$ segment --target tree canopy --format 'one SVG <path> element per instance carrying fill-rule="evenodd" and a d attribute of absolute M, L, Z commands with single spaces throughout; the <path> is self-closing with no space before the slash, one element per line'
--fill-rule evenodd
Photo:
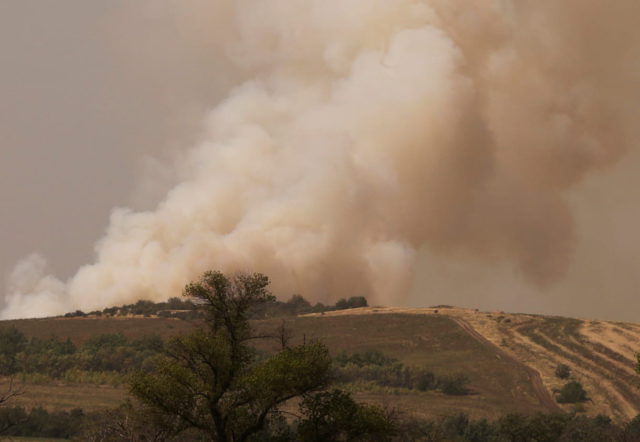
<path fill-rule="evenodd" d="M 283 346 L 282 350 L 271 355 L 259 357 L 249 341 L 262 337 L 254 335 L 249 320 L 254 309 L 274 298 L 267 288 L 270 280 L 262 274 L 227 276 L 219 272 L 206 272 L 201 279 L 186 286 L 183 294 L 204 310 L 207 318 L 205 326 L 169 342 L 164 354 L 152 371 L 136 373 L 131 382 L 131 393 L 145 405 L 156 412 L 165 415 L 175 430 L 196 429 L 210 440 L 227 441 L 266 440 L 265 431 L 280 426 L 280 440 L 299 440 L 288 425 L 284 425 L 282 406 L 291 399 L 302 398 L 300 412 L 303 416 L 326 402 L 325 396 L 315 396 L 326 390 L 332 379 L 331 358 L 326 347 L 317 341 L 291 347 Z M 362 406 L 352 401 L 352 417 L 341 421 L 352 426 L 364 422 L 357 430 L 359 434 L 366 430 L 366 422 L 376 422 L 383 415 L 377 408 Z M 349 403 L 349 396 L 345 393 L 328 403 L 341 404 Z M 309 424 L 299 426 L 308 434 Z M 307 436 L 302 440 L 322 440 Z"/>

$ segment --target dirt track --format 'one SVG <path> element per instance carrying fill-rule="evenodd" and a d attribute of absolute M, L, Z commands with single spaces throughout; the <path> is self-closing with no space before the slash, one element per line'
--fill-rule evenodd
<path fill-rule="evenodd" d="M 534 390 L 540 402 L 552 412 L 563 412 L 556 402 L 545 387 L 539 372 L 523 363 L 519 361 L 508 353 L 485 338 L 479 333 L 466 321 L 458 317 L 448 316 L 471 336 L 480 343 L 496 353 L 500 358 L 513 364 L 524 370 L 528 375 Z"/>

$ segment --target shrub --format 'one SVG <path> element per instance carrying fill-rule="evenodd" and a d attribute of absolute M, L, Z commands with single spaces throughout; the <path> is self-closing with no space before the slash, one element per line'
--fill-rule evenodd
<path fill-rule="evenodd" d="M 571 373 L 571 369 L 568 365 L 564 364 L 559 364 L 555 370 L 555 376 L 561 379 L 567 379 L 570 377 Z"/>
<path fill-rule="evenodd" d="M 368 351 L 366 352 L 349 354 L 345 352 L 340 353 L 335 357 L 334 362 L 337 367 L 336 374 L 337 380 L 344 383 L 352 383 L 362 381 L 368 382 L 382 387 L 403 388 L 410 390 L 426 391 L 439 389 L 444 393 L 450 395 L 464 395 L 469 393 L 467 386 L 469 380 L 466 375 L 461 374 L 437 376 L 432 372 L 420 367 L 406 366 L 393 357 L 389 357 L 378 351 Z"/>
<path fill-rule="evenodd" d="M 87 315 L 87 314 L 80 310 L 76 310 L 75 312 L 70 312 L 65 314 L 64 317 L 70 318 L 77 317 L 86 317 Z"/>
<path fill-rule="evenodd" d="M 450 395 L 464 395 L 469 394 L 469 390 L 467 386 L 469 379 L 466 375 L 462 374 L 454 374 L 450 375 L 445 375 L 438 378 L 438 382 L 440 390 L 445 394 Z"/>
<path fill-rule="evenodd" d="M 626 424 L 625 431 L 631 440 L 640 440 L 640 415 L 638 415 Z"/>
<path fill-rule="evenodd" d="M 349 364 L 353 364 L 359 367 L 367 365 L 385 366 L 395 364 L 393 363 L 399 362 L 394 358 L 386 356 L 381 352 L 376 350 L 359 353 L 354 353 L 350 355 L 345 352 L 342 352 L 336 356 L 335 361 L 341 366 L 345 366 Z"/>
<path fill-rule="evenodd" d="M 558 393 L 557 400 L 560 403 L 575 403 L 584 402 L 588 399 L 586 392 L 583 387 L 579 382 L 575 381 L 571 381 L 566 384 L 562 387 Z"/>

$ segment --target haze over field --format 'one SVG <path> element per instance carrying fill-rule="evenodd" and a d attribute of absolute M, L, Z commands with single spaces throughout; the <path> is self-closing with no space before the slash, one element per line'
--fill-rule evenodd
<path fill-rule="evenodd" d="M 0 90 L 4 97 L 0 114 L 2 165 L 2 264 L 7 274 L 3 318 L 56 314 L 75 309 L 87 310 L 144 298 L 158 300 L 177 295 L 185 283 L 208 269 L 261 271 L 272 277 L 276 294 L 302 293 L 311 300 L 330 301 L 343 296 L 366 294 L 371 303 L 394 305 L 458 304 L 472 307 L 535 311 L 636 320 L 640 240 L 636 233 L 640 212 L 635 193 L 638 185 L 640 129 L 634 120 L 640 112 L 640 4 L 635 0 L 498 1 L 426 0 L 196 0 L 166 3 L 117 1 L 101 6 L 68 0 L 54 7 L 13 0 L 0 5 L 1 43 L 9 69 L 0 73 Z M 31 254 L 10 271 L 9 260 L 41 248 L 62 275 L 87 258 L 88 236 L 104 226 L 108 206 L 113 205 L 106 232 L 96 244 L 95 257 L 67 279 L 50 276 L 45 258 Z"/>

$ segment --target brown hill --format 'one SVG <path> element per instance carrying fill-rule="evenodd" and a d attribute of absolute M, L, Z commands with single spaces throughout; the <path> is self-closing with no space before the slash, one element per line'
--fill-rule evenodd
<path fill-rule="evenodd" d="M 334 353 L 378 350 L 408 365 L 425 367 L 437 374 L 462 373 L 469 377 L 472 394 L 464 396 L 448 396 L 435 391 L 423 392 L 368 386 L 353 387 L 360 399 L 379 403 L 424 416 L 440 415 L 462 410 L 475 417 L 493 418 L 507 412 L 518 411 L 526 413 L 559 411 L 553 392 L 566 382 L 555 377 L 554 372 L 560 362 L 572 368 L 572 378 L 584 384 L 590 398 L 584 407 L 588 414 L 605 413 L 617 419 L 629 419 L 640 412 L 640 394 L 634 369 L 635 350 L 640 348 L 640 325 L 520 314 L 489 313 L 457 308 L 406 309 L 377 307 L 345 310 L 284 319 L 293 333 L 293 343 L 320 338 Z M 50 318 L 16 321 L 3 321 L 2 325 L 14 325 L 28 336 L 68 338 L 80 343 L 95 334 L 120 332 L 129 337 L 157 334 L 167 336 L 186 331 L 195 325 L 186 321 L 162 318 Z M 30 405 L 41 404 L 51 408 L 100 408 L 117 403 L 127 393 L 125 388 L 92 387 L 85 385 L 28 385 L 21 402 Z M 255 322 L 257 329 L 270 330 L 281 324 L 281 318 Z M 275 343 L 264 342 L 259 346 L 266 350 Z M 562 408 L 568 411 L 573 407 L 565 404 Z"/>
<path fill-rule="evenodd" d="M 416 315 L 421 317 L 438 315 L 450 318 L 471 335 L 491 344 L 497 358 L 506 355 L 526 367 L 534 383 L 541 382 L 551 395 L 567 381 L 555 377 L 555 369 L 560 364 L 567 364 L 572 370 L 572 378 L 582 383 L 591 399 L 583 406 L 588 414 L 606 414 L 618 420 L 633 418 L 640 413 L 640 378 L 635 372 L 635 355 L 640 349 L 640 324 L 522 314 L 506 314 L 502 312 L 480 312 L 475 310 L 456 308 L 407 309 L 403 308 L 367 308 L 338 312 L 331 312 L 330 315 L 374 315 L 389 314 Z M 562 405 L 563 409 L 570 411 L 574 406 Z"/>

